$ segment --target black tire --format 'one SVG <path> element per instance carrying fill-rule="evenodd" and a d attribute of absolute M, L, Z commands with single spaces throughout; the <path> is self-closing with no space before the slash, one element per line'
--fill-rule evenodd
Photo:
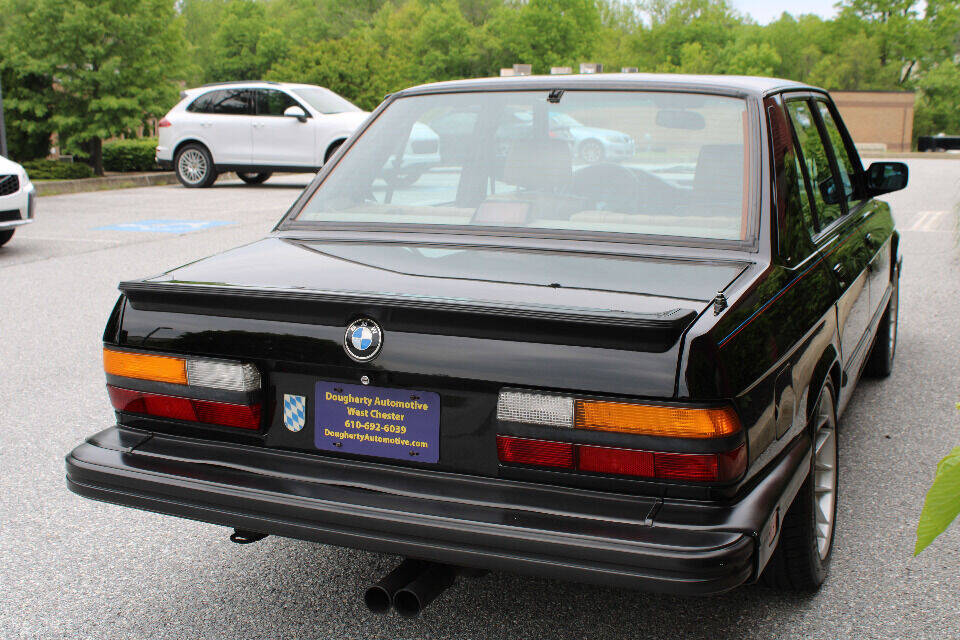
<path fill-rule="evenodd" d="M 206 147 L 198 143 L 191 143 L 180 148 L 177 153 L 174 164 L 174 168 L 178 179 L 183 186 L 189 188 L 205 188 L 211 186 L 216 180 L 218 176 L 217 170 L 213 163 L 212 158 Z"/>
<path fill-rule="evenodd" d="M 583 142 L 579 148 L 579 155 L 581 160 L 588 164 L 595 164 L 603 161 L 605 156 L 605 151 L 603 145 L 598 141 L 590 139 Z"/>
<path fill-rule="evenodd" d="M 261 184 L 271 177 L 272 173 L 270 172 L 255 173 L 245 172 L 238 172 L 237 175 L 244 183 L 252 185 Z"/>
<path fill-rule="evenodd" d="M 896 349 L 898 326 L 899 292 L 899 274 L 893 284 L 893 290 L 884 315 L 879 325 L 875 339 L 865 371 L 868 376 L 876 378 L 884 378 L 891 375 Z"/>
<path fill-rule="evenodd" d="M 324 161 L 324 165 L 332 157 L 344 142 L 344 140 L 340 140 L 330 145 L 325 154 Z"/>
<path fill-rule="evenodd" d="M 0 246 L 4 245 L 14 236 L 15 229 L 8 229 L 10 230 L 0 231 Z"/>
<path fill-rule="evenodd" d="M 804 592 L 816 591 L 826 578 L 832 553 L 836 521 L 838 488 L 837 423 L 833 386 L 828 382 L 822 390 L 811 417 L 814 434 L 814 451 L 808 476 L 782 521 L 779 543 L 762 575 L 762 581 L 769 586 L 785 591 Z M 832 476 L 832 504 L 825 512 L 822 507 L 823 488 Z M 817 517 L 819 512 L 830 517 L 829 530 L 825 530 L 825 520 Z M 826 460 L 830 460 L 829 446 L 833 447 L 832 468 L 827 468 Z M 828 423 L 825 431 L 821 421 Z"/>

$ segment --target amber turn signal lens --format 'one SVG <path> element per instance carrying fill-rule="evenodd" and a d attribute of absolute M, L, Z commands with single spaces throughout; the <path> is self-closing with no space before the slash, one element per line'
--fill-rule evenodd
<path fill-rule="evenodd" d="M 717 438 L 732 435 L 740 430 L 741 426 L 735 412 L 729 407 L 704 409 L 671 407 L 588 400 L 577 400 L 575 404 L 575 428 L 666 437 L 689 438 Z"/>
<path fill-rule="evenodd" d="M 182 358 L 117 351 L 104 348 L 103 353 L 104 369 L 107 374 L 124 377 L 187 385 L 186 361 Z"/>

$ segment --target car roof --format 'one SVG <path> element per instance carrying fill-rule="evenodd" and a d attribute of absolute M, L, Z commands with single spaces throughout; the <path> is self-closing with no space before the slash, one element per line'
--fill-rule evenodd
<path fill-rule="evenodd" d="M 576 89 L 616 89 L 631 90 L 646 89 L 687 91 L 759 96 L 787 89 L 818 89 L 809 85 L 785 79 L 747 76 L 634 73 L 603 73 L 599 74 L 577 74 L 481 78 L 440 82 L 420 85 L 398 92 L 404 94 L 487 90 L 494 91 L 498 90 L 545 89 L 565 88 Z"/>
<path fill-rule="evenodd" d="M 249 81 L 237 81 L 217 82 L 205 84 L 201 86 L 184 90 L 184 95 L 191 95 L 219 88 L 233 87 L 248 88 L 317 88 L 330 91 L 325 87 L 301 83 L 290 83 L 270 81 L 251 80 Z"/>

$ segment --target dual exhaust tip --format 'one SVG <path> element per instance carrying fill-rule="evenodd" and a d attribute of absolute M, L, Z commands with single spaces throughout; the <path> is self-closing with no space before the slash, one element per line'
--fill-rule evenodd
<path fill-rule="evenodd" d="M 458 567 L 419 560 L 407 559 L 379 581 L 367 589 L 364 595 L 364 601 L 371 613 L 386 614 L 393 608 L 401 617 L 414 618 L 454 582 L 459 572 Z"/>

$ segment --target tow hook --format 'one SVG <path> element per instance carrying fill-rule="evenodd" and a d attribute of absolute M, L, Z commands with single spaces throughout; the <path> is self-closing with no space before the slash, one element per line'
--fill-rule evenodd
<path fill-rule="evenodd" d="M 239 529 L 234 529 L 234 532 L 229 536 L 230 541 L 239 544 L 250 544 L 261 540 L 267 537 L 268 534 Z"/>
<path fill-rule="evenodd" d="M 411 559 L 405 559 L 401 564 L 379 581 L 367 589 L 364 595 L 364 601 L 371 613 L 386 614 L 393 608 L 401 616 L 409 618 L 415 617 L 444 591 L 453 584 L 457 576 L 463 572 L 460 568 L 449 565 Z"/>

